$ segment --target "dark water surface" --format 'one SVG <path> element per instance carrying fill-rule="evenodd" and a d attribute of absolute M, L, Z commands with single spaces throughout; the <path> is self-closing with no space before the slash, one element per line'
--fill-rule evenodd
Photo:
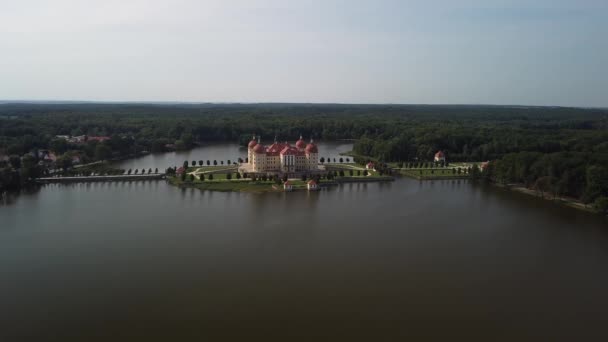
<path fill-rule="evenodd" d="M 417 340 L 554 340 L 586 341 L 608 339 L 608 226 L 605 219 L 517 194 L 460 181 L 420 182 L 402 178 L 393 183 L 349 184 L 316 193 L 305 192 L 260 194 L 206 192 L 172 187 L 163 182 L 100 183 L 45 186 L 39 193 L 17 197 L 12 203 L 0 206 L 0 341 L 95 340 L 115 341 L 266 340 L 396 341 L 412 335 Z"/>

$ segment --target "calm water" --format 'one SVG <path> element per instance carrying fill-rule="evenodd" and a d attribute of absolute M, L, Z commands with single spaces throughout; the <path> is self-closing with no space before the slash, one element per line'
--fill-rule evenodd
<path fill-rule="evenodd" d="M 206 163 L 209 159 L 213 164 L 213 160 L 222 161 L 226 163 L 228 159 L 235 163 L 239 158 L 245 159 L 247 156 L 247 148 L 236 144 L 212 144 L 193 149 L 188 151 L 181 151 L 165 153 L 150 154 L 139 158 L 122 161 L 115 164 L 117 167 L 125 169 L 140 169 L 159 168 L 159 171 L 164 170 L 168 167 L 181 166 L 186 159 L 188 162 L 202 160 Z M 352 143 L 342 142 L 316 142 L 321 153 L 319 157 L 330 158 L 348 158 L 350 157 L 340 156 L 340 153 L 352 151 Z M 271 144 L 273 141 L 263 141 L 264 144 Z M 295 142 L 291 141 L 292 145 Z"/>
<path fill-rule="evenodd" d="M 606 340 L 608 317 L 608 225 L 607 220 L 522 195 L 459 181 L 420 182 L 402 178 L 393 183 L 349 184 L 316 193 L 262 194 L 206 192 L 174 188 L 162 182 L 100 183 L 47 186 L 37 193 L 20 196 L 0 207 L 0 341 L 46 340 L 198 340 L 205 337 L 241 340 L 335 340 L 395 341 L 411 336 L 454 341 L 466 336 L 469 340 Z"/>

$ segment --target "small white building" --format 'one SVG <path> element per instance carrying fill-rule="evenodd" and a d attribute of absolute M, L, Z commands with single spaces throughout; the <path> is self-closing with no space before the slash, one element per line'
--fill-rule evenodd
<path fill-rule="evenodd" d="M 289 181 L 285 181 L 283 184 L 284 191 L 291 191 L 293 190 L 293 186 Z"/>
<path fill-rule="evenodd" d="M 319 184 L 314 179 L 307 182 L 307 187 L 309 191 L 314 191 L 319 189 Z"/>
<path fill-rule="evenodd" d="M 434 161 L 437 162 L 445 162 L 445 155 L 442 151 L 438 151 L 435 155 L 434 157 Z"/>

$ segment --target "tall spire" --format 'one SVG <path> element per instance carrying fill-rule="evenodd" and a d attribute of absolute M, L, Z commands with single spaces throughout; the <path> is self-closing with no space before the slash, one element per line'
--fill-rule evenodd
<path fill-rule="evenodd" d="M 303 140 L 302 134 L 300 134 L 300 140 Z"/>
<path fill-rule="evenodd" d="M 258 145 L 260 142 L 260 136 L 256 137 L 258 138 Z"/>
<path fill-rule="evenodd" d="M 275 135 L 274 140 L 275 143 L 277 143 L 277 135 Z"/>

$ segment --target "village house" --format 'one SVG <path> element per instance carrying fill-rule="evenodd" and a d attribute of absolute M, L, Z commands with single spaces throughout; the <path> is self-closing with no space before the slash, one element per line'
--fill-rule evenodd
<path fill-rule="evenodd" d="M 317 190 L 319 189 L 319 185 L 317 181 L 313 179 L 307 182 L 307 189 L 313 191 Z"/>
<path fill-rule="evenodd" d="M 443 151 L 439 151 L 435 154 L 434 158 L 434 162 L 445 162 L 445 155 Z"/>
<path fill-rule="evenodd" d="M 291 182 L 287 181 L 283 184 L 284 191 L 291 191 L 293 190 L 293 186 Z"/>

